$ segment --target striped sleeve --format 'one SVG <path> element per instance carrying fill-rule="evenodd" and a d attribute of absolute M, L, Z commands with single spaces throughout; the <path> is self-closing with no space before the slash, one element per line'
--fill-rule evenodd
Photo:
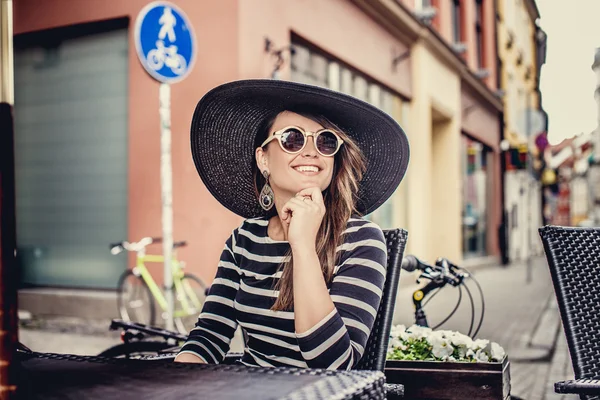
<path fill-rule="evenodd" d="M 330 296 L 335 306 L 334 310 L 308 331 L 301 334 L 296 334 L 301 353 L 309 368 L 343 369 L 348 370 L 354 367 L 363 355 L 365 346 L 374 323 L 382 296 L 387 260 L 386 242 L 382 231 L 376 224 L 361 220 L 362 225 L 347 236 L 345 243 L 338 249 L 344 252 L 340 259 L 341 263 L 337 267 L 330 288 Z"/>
<path fill-rule="evenodd" d="M 237 321 L 235 315 L 234 302 L 240 283 L 239 267 L 233 251 L 235 244 L 238 230 L 236 229 L 227 241 L 223 250 L 218 266 L 216 276 L 212 284 L 201 313 L 195 326 L 191 331 L 187 340 L 182 347 L 179 353 L 190 353 L 198 356 L 206 362 L 212 364 L 218 364 L 223 360 L 230 347 L 231 341 L 237 328 Z"/>

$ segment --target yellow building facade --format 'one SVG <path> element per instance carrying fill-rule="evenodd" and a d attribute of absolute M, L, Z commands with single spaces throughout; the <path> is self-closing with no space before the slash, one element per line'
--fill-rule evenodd
<path fill-rule="evenodd" d="M 513 148 L 527 143 L 527 123 L 524 112 L 528 109 L 538 110 L 540 106 L 540 101 L 538 93 L 538 85 L 536 51 L 536 21 L 540 16 L 534 0 L 499 0 L 497 3 L 499 16 L 497 24 L 498 54 L 501 63 L 500 78 L 500 86 L 504 93 L 503 99 L 504 105 L 504 118 L 505 124 L 504 137 Z"/>
<path fill-rule="evenodd" d="M 538 254 L 542 251 L 537 234 L 537 227 L 542 226 L 541 205 L 542 188 L 539 181 L 527 171 L 527 166 L 523 162 L 527 157 L 528 151 L 533 157 L 533 168 L 540 169 L 540 161 L 535 159 L 540 152 L 535 143 L 536 137 L 545 131 L 545 122 L 542 117 L 539 90 L 539 70 L 537 28 L 536 21 L 541 17 L 534 0 L 498 0 L 497 5 L 498 22 L 497 20 L 498 55 L 500 62 L 499 83 L 503 93 L 504 113 L 503 144 L 505 168 L 504 181 L 504 210 L 506 217 L 507 254 L 511 261 L 523 260 L 532 254 Z"/>

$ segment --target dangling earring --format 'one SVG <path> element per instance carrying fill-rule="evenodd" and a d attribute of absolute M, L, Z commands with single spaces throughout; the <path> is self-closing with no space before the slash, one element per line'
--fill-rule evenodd
<path fill-rule="evenodd" d="M 274 201 L 274 194 L 272 189 L 269 184 L 269 173 L 265 169 L 262 173 L 266 181 L 259 195 L 259 204 L 265 211 L 269 211 L 273 207 Z"/>

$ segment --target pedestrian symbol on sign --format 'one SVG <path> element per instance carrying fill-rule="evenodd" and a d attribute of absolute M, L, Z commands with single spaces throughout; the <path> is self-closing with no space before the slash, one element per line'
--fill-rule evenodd
<path fill-rule="evenodd" d="M 158 38 L 161 40 L 165 39 L 165 36 L 168 35 L 169 41 L 174 42 L 176 38 L 175 33 L 173 28 L 176 24 L 176 20 L 172 13 L 172 9 L 169 7 L 165 7 L 162 15 L 159 20 L 159 24 L 161 25 L 161 29 L 159 33 Z"/>
<path fill-rule="evenodd" d="M 153 77 L 163 83 L 172 83 L 183 79 L 189 71 L 194 60 L 194 39 L 191 26 L 184 13 L 175 6 L 169 3 L 160 1 L 149 4 L 141 11 L 136 22 L 136 47 L 140 61 L 148 73 Z"/>

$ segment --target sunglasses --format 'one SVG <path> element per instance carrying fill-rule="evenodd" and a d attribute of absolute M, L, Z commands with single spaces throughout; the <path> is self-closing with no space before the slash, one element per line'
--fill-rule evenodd
<path fill-rule="evenodd" d="M 313 139 L 315 147 L 318 153 L 326 157 L 334 156 L 344 142 L 335 132 L 329 129 L 322 129 L 316 132 L 309 132 L 297 126 L 288 126 L 276 132 L 264 141 L 260 147 L 264 147 L 273 140 L 277 139 L 282 150 L 290 154 L 296 154 L 302 151 L 306 145 L 310 135 Z"/>

